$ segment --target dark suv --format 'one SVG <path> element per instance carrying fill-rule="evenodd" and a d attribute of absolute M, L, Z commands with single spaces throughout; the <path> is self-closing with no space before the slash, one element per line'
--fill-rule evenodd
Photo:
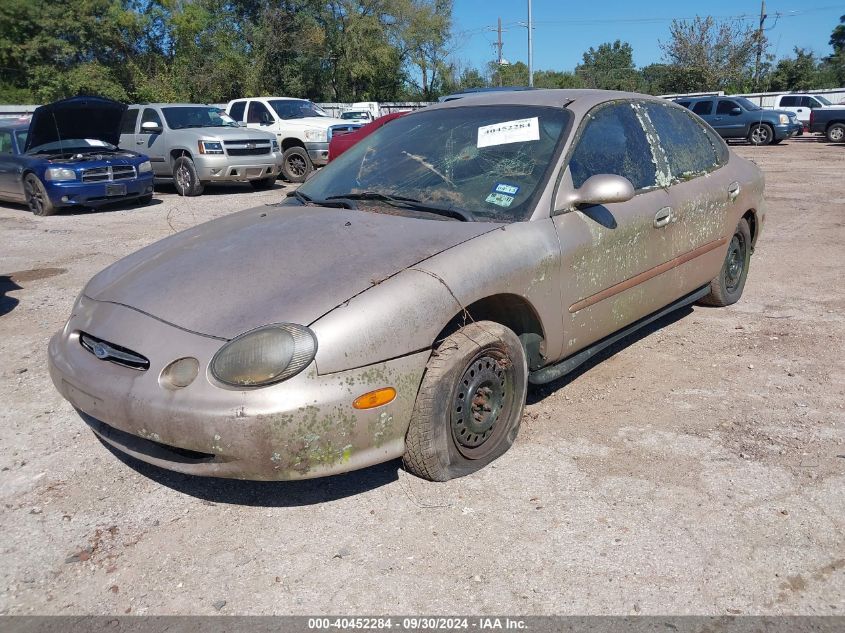
<path fill-rule="evenodd" d="M 794 113 L 781 110 L 772 110 L 764 109 L 742 96 L 701 97 L 676 99 L 675 102 L 691 110 L 709 124 L 719 134 L 724 138 L 744 138 L 754 145 L 766 145 L 777 143 L 798 133 L 802 126 Z"/>

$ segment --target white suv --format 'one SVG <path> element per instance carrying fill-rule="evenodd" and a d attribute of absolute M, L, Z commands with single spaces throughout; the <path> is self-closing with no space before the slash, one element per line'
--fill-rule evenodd
<path fill-rule="evenodd" d="M 360 124 L 331 117 L 317 105 L 308 100 L 282 97 L 260 97 L 254 98 L 235 99 L 227 104 L 226 111 L 229 116 L 251 128 L 259 128 L 275 134 L 283 154 L 282 175 L 291 182 L 303 182 L 315 166 L 325 165 L 328 161 L 328 147 L 332 134 L 338 130 L 347 131 L 360 127 Z"/>

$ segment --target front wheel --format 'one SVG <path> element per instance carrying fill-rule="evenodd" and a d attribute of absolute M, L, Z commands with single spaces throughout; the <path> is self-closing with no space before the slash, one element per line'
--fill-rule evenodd
<path fill-rule="evenodd" d="M 774 138 L 773 128 L 766 124 L 753 124 L 749 133 L 748 139 L 753 145 L 762 146 L 771 144 Z"/>
<path fill-rule="evenodd" d="M 835 123 L 828 128 L 825 135 L 828 141 L 834 143 L 839 143 L 845 141 L 845 124 L 841 123 Z"/>
<path fill-rule="evenodd" d="M 526 398 L 528 369 L 524 349 L 517 335 L 507 327 L 491 321 L 480 321 L 465 326 L 445 339 L 435 348 L 429 361 L 418 393 L 406 439 L 404 461 L 406 468 L 417 476 L 434 481 L 444 481 L 469 474 L 479 470 L 506 452 L 512 444 L 518 432 Z"/>
<path fill-rule="evenodd" d="M 53 215 L 57 209 L 50 199 L 45 188 L 39 179 L 35 174 L 29 173 L 24 179 L 24 190 L 26 203 L 31 212 L 37 216 L 46 216 Z"/>
<path fill-rule="evenodd" d="M 719 275 L 710 282 L 710 293 L 700 300 L 700 304 L 722 307 L 736 303 L 741 297 L 747 277 L 750 262 L 751 250 L 751 236 L 748 222 L 743 218 L 739 222 L 731 239 L 726 257 Z"/>
<path fill-rule="evenodd" d="M 293 183 L 300 183 L 305 181 L 307 177 L 313 169 L 313 165 L 307 152 L 304 147 L 295 146 L 286 150 L 283 154 L 283 158 L 282 173 L 285 179 Z"/>
<path fill-rule="evenodd" d="M 193 161 L 187 156 L 181 156 L 174 161 L 173 172 L 174 183 L 179 195 L 184 196 L 197 196 L 202 194 L 204 187 L 200 181 L 199 176 Z"/>

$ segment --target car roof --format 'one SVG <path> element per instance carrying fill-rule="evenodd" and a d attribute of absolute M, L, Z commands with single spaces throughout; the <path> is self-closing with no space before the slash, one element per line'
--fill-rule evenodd
<path fill-rule="evenodd" d="M 591 89 L 538 89 L 528 90 L 471 93 L 465 97 L 428 106 L 423 110 L 465 107 L 471 105 L 529 105 L 567 108 L 578 114 L 584 113 L 603 102 L 622 99 L 633 99 L 669 103 L 664 98 L 631 92 Z"/>

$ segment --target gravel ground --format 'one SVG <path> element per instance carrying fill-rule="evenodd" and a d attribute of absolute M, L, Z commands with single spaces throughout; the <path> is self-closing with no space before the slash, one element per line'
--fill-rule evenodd
<path fill-rule="evenodd" d="M 5 295 L 0 297 L 0 496 L 0 614 L 316 614 L 320 613 L 703 614 L 842 614 L 845 609 L 845 284 L 845 146 L 798 138 L 771 148 L 735 147 L 736 151 L 757 161 L 767 173 L 769 213 L 742 302 L 727 309 L 688 308 L 623 343 L 568 378 L 531 393 L 520 436 L 508 454 L 478 474 L 444 484 L 430 484 L 405 473 L 397 461 L 347 475 L 303 482 L 257 483 L 200 479 L 173 474 L 115 455 L 98 441 L 51 385 L 44 362 L 48 338 L 65 322 L 77 292 L 93 274 L 122 256 L 175 231 L 244 208 L 280 199 L 283 189 L 257 193 L 246 187 L 212 189 L 200 198 L 184 199 L 161 187 L 152 206 L 37 218 L 20 207 L 0 206 L 0 273 Z"/>

